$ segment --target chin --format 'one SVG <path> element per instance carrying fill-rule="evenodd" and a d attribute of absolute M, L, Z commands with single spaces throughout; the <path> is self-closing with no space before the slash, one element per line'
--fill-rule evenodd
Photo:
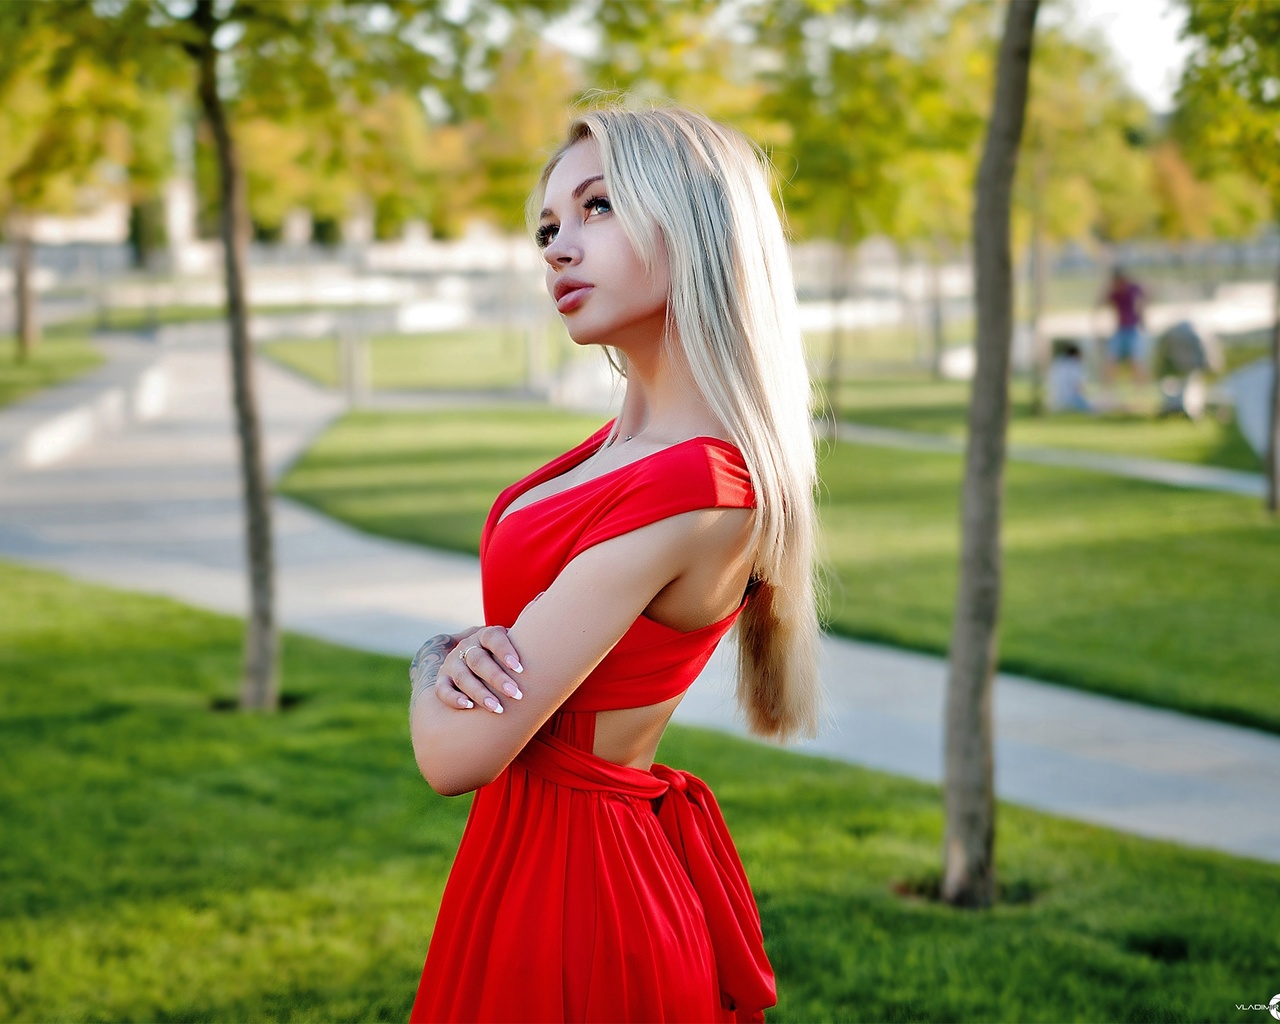
<path fill-rule="evenodd" d="M 571 340 L 579 347 L 586 347 L 608 343 L 611 331 L 605 328 L 568 317 L 561 316 L 562 322 Z"/>

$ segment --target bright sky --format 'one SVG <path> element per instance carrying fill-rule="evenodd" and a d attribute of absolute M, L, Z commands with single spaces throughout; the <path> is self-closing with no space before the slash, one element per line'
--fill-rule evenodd
<path fill-rule="evenodd" d="M 1170 110 L 1188 49 L 1187 43 L 1177 37 L 1186 16 L 1175 0 L 1071 0 L 1080 23 L 1100 29 L 1117 55 L 1117 63 L 1125 72 L 1134 88 L 1156 112 L 1163 113 Z"/>

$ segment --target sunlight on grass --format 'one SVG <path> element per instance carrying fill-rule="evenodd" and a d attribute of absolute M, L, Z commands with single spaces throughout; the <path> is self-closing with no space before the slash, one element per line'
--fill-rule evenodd
<path fill-rule="evenodd" d="M 405 663 L 288 636 L 283 661 L 285 690 L 301 699 L 290 712 L 265 716 L 211 711 L 211 700 L 234 693 L 241 655 L 241 624 L 168 601 L 72 583 L 52 575 L 0 565 L 0 737 L 6 765 L 0 784 L 5 840 L 0 849 L 0 1019 L 79 1021 L 262 1021 L 405 1020 L 445 878 L 463 826 L 469 800 L 439 798 L 418 777 L 407 738 Z M 997 867 L 1004 902 L 988 913 L 951 910 L 909 893 L 936 883 L 941 833 L 940 797 L 935 787 L 706 732 L 672 727 L 659 756 L 707 778 L 717 792 L 757 895 L 781 999 L 770 1020 L 1222 1020 L 1280 957 L 1271 911 L 1280 901 L 1280 867 L 1131 838 L 1002 804 Z"/>
<path fill-rule="evenodd" d="M 1074 414 L 1031 415 L 1030 387 L 1027 381 L 1016 378 L 1011 385 L 1010 443 L 1016 445 L 1056 447 L 1179 461 L 1259 472 L 1261 463 L 1232 421 L 1224 422 L 1211 415 L 1194 422 L 1181 418 L 1156 419 L 1154 415 L 1118 412 L 1089 416 Z M 921 377 L 866 378 L 844 383 L 841 394 L 843 418 L 851 422 L 962 438 L 966 431 L 969 383 Z M 1133 397 L 1154 411 L 1155 399 L 1144 393 Z"/>
<path fill-rule="evenodd" d="M 1271 625 L 1280 619 L 1280 537 L 1258 502 L 1237 496 L 1178 490 L 1109 476 L 1015 463 L 1007 468 L 1004 544 L 1005 578 L 1000 637 L 1001 664 L 1009 670 L 1280 732 L 1280 703 L 1276 678 L 1266 667 L 1280 662 L 1280 634 Z M 822 469 L 827 492 L 822 510 L 828 554 L 840 585 L 832 600 L 833 628 L 855 636 L 942 653 L 948 646 L 958 558 L 958 497 L 962 458 L 841 444 L 827 456 Z"/>
<path fill-rule="evenodd" d="M 375 390 L 508 389 L 525 385 L 527 356 L 523 333 L 493 328 L 419 335 L 384 335 L 370 339 L 372 386 Z M 262 346 L 268 356 L 326 386 L 337 386 L 340 380 L 339 347 L 335 338 L 275 341 Z"/>

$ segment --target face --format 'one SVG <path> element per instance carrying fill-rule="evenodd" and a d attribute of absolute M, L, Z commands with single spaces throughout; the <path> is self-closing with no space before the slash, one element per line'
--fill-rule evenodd
<path fill-rule="evenodd" d="M 616 217 L 604 182 L 598 144 L 590 138 L 574 144 L 554 167 L 548 180 L 536 238 L 546 261 L 546 285 L 572 339 L 579 344 L 610 344 L 626 351 L 660 342 L 664 331 L 670 274 L 666 251 L 661 245 L 652 272 L 647 272 Z"/>

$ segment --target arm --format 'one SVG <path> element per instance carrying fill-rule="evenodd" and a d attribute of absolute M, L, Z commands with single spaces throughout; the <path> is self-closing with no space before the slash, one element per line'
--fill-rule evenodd
<path fill-rule="evenodd" d="M 509 632 L 525 669 L 520 678 L 523 700 L 507 704 L 502 714 L 466 714 L 435 700 L 416 700 L 411 711 L 411 733 L 418 766 L 433 788 L 445 795 L 458 795 L 493 781 L 554 712 L 599 663 L 660 591 L 684 572 L 695 560 L 708 558 L 706 538 L 717 533 L 713 522 L 742 510 L 709 509 L 670 517 L 594 546 L 577 556 L 542 595 L 526 606 Z"/>

